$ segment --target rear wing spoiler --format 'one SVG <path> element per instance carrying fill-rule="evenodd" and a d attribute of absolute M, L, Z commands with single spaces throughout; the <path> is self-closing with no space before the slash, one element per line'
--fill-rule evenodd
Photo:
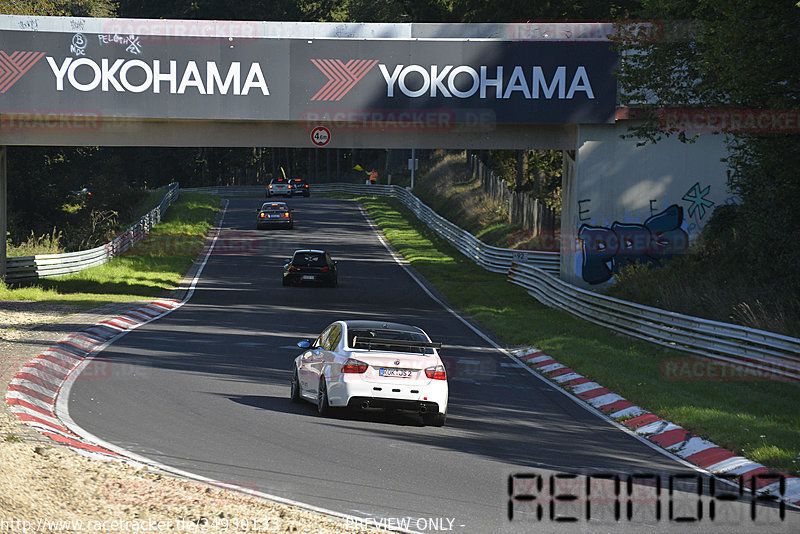
<path fill-rule="evenodd" d="M 442 345 L 436 342 L 428 342 L 404 340 L 379 338 L 360 338 L 356 336 L 353 339 L 352 348 L 365 348 L 371 351 L 373 346 L 394 346 L 418 348 L 433 348 L 440 349 Z"/>

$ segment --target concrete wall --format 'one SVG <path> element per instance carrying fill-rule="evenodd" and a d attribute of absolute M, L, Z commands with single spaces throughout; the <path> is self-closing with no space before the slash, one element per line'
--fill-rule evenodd
<path fill-rule="evenodd" d="M 694 143 L 682 143 L 674 137 L 640 147 L 636 146 L 637 139 L 621 139 L 631 122 L 619 121 L 614 125 L 580 125 L 574 161 L 565 157 L 563 193 L 561 278 L 584 287 L 596 287 L 609 281 L 613 273 L 631 261 L 660 262 L 672 256 L 685 253 L 707 222 L 715 208 L 723 204 L 739 203 L 740 199 L 728 192 L 726 165 L 719 160 L 727 155 L 723 136 L 704 134 Z"/>

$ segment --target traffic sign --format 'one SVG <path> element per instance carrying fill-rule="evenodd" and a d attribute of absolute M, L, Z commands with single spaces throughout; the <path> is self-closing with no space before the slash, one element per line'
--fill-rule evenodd
<path fill-rule="evenodd" d="M 313 143 L 317 146 L 321 147 L 326 145 L 330 140 L 331 136 L 330 131 L 325 127 L 319 126 L 314 128 L 311 132 L 311 139 Z"/>

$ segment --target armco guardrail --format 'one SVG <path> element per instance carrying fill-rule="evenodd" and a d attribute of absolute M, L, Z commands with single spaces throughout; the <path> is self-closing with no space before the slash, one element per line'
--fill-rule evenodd
<path fill-rule="evenodd" d="M 11 282 L 27 281 L 73 273 L 87 268 L 105 263 L 111 258 L 125 252 L 138 242 L 160 221 L 163 214 L 179 195 L 179 187 L 177 183 L 169 185 L 165 195 L 157 207 L 152 210 L 127 230 L 106 244 L 89 250 L 59 254 L 52 254 L 7 258 L 6 263 L 6 281 Z"/>
<path fill-rule="evenodd" d="M 800 339 L 790 337 L 755 329 L 688 316 L 620 300 L 576 287 L 533 266 L 514 263 L 509 271 L 509 281 L 523 287 L 535 298 L 546 305 L 563 310 L 581 318 L 625 334 L 643 339 L 667 347 L 726 362 L 750 369 L 754 377 L 775 378 L 782 377 L 793 380 L 800 380 Z"/>
<path fill-rule="evenodd" d="M 312 186 L 312 193 L 340 193 L 364 195 L 390 196 L 398 199 L 435 232 L 464 254 L 489 271 L 506 274 L 513 261 L 533 265 L 548 272 L 558 273 L 560 268 L 560 256 L 558 252 L 553 252 L 507 249 L 487 245 L 469 233 L 439 215 L 406 189 L 398 186 L 338 183 L 316 184 Z M 187 191 L 193 191 L 231 196 L 264 196 L 264 186 L 234 187 L 214 187 L 183 189 Z"/>

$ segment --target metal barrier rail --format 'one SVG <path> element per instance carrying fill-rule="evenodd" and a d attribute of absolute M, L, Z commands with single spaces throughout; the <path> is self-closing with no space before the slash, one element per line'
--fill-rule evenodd
<path fill-rule="evenodd" d="M 746 327 L 703 319 L 649 307 L 613 298 L 574 286 L 542 270 L 531 266 L 513 263 L 508 275 L 509 281 L 523 287 L 535 298 L 546 305 L 563 310 L 580 318 L 625 334 L 646 340 L 671 349 L 675 349 L 740 366 L 749 369 L 747 377 L 778 378 L 800 380 L 800 339 Z"/>
<path fill-rule="evenodd" d="M 6 258 L 6 281 L 11 282 L 26 281 L 69 274 L 104 263 L 113 257 L 123 253 L 140 241 L 159 221 L 169 206 L 179 197 L 179 186 L 177 182 L 168 186 L 168 191 L 157 206 L 124 232 L 116 237 L 108 243 L 89 250 L 58 254 L 48 254 Z"/>

